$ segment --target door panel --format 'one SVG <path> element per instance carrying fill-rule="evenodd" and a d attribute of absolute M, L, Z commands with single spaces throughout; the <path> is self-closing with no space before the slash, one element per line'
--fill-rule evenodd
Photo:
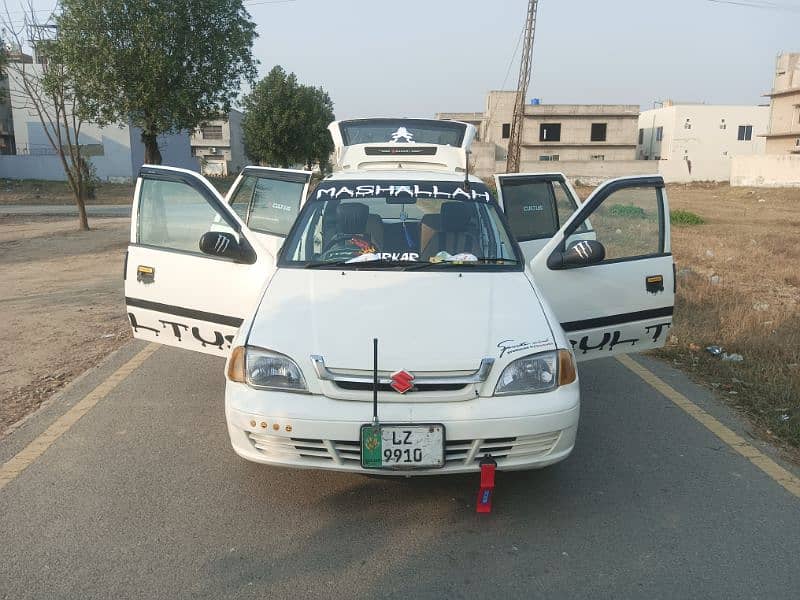
<path fill-rule="evenodd" d="M 165 167 L 142 167 L 137 183 L 132 214 L 132 225 L 125 270 L 125 293 L 128 316 L 135 338 L 225 356 L 241 323 L 254 309 L 267 278 L 274 268 L 273 256 L 250 243 L 251 234 L 214 188 L 201 176 L 190 171 Z M 224 232 L 247 250 L 237 259 L 204 254 L 199 247 L 200 236 L 208 232 Z M 218 242 L 220 246 L 233 243 L 220 235 Z"/>
<path fill-rule="evenodd" d="M 537 254 L 558 231 L 562 224 L 573 214 L 577 207 L 577 196 L 562 173 L 548 173 L 532 174 L 495 174 L 495 179 L 499 204 L 505 213 L 515 238 L 520 245 L 527 263 Z M 575 238 L 593 239 L 583 228 L 575 233 Z"/>
<path fill-rule="evenodd" d="M 533 278 L 562 325 L 579 361 L 619 354 L 646 350 L 663 346 L 671 326 L 674 301 L 673 259 L 671 254 L 668 204 L 662 177 L 655 176 L 624 178 L 610 181 L 600 186 L 530 263 Z M 565 252 L 578 236 L 581 229 L 604 246 L 606 255 L 602 261 L 572 268 L 551 268 L 547 260 L 556 253 Z"/>
<path fill-rule="evenodd" d="M 244 169 L 228 192 L 227 199 L 230 205 L 245 223 L 256 241 L 274 256 L 278 253 L 292 224 L 306 198 L 312 173 L 308 171 L 251 166 Z"/>

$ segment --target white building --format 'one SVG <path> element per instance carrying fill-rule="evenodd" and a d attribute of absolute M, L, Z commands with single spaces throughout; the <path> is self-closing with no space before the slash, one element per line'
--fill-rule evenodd
<path fill-rule="evenodd" d="M 658 170 L 670 181 L 706 180 L 727 181 L 730 176 L 730 161 L 733 156 L 765 154 L 765 136 L 769 120 L 769 106 L 750 106 L 687 104 L 664 101 L 663 107 L 644 111 L 639 116 L 637 159 L 660 161 Z"/>
<path fill-rule="evenodd" d="M 245 155 L 242 133 L 242 119 L 243 115 L 240 111 L 232 109 L 227 118 L 210 121 L 197 128 L 191 137 L 191 145 L 192 155 L 196 157 L 200 163 L 201 171 L 204 175 L 217 176 L 226 176 L 230 174 L 238 174 L 241 169 L 249 164 Z"/>
<path fill-rule="evenodd" d="M 0 150 L 0 178 L 19 179 L 67 180 L 62 165 L 35 110 L 29 106 L 19 74 L 10 67 L 7 74 L 8 95 L 4 107 L 0 106 L 0 132 L 2 143 Z M 136 177 L 139 169 L 144 161 L 144 147 L 141 141 L 141 130 L 132 126 L 113 126 L 102 127 L 86 122 L 81 125 L 79 140 L 84 157 L 90 159 L 100 180 L 128 181 Z M 188 133 L 183 132 L 158 137 L 163 164 L 198 171 L 198 162 L 192 157 Z M 17 54 L 16 61 L 24 60 L 26 70 L 33 71 L 42 68 L 29 55 Z"/>

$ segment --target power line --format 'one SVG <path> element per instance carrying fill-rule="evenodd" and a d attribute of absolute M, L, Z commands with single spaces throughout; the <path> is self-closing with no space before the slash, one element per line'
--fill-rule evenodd
<path fill-rule="evenodd" d="M 800 13 L 800 7 L 774 2 L 767 0 L 762 1 L 754 0 L 706 0 L 709 2 L 717 4 L 723 4 L 767 10 L 782 11 Z"/>
<path fill-rule="evenodd" d="M 521 30 L 515 47 L 504 78 L 503 83 L 500 89 L 503 90 L 506 84 L 516 57 L 521 41 L 525 32 L 525 26 Z"/>

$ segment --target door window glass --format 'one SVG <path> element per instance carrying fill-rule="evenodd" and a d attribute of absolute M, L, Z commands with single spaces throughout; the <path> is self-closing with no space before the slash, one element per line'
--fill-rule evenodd
<path fill-rule="evenodd" d="M 169 249 L 192 252 L 200 254 L 199 241 L 203 234 L 212 230 L 233 232 L 216 210 L 199 191 L 185 183 L 172 181 L 143 179 L 140 190 L 137 229 L 138 243 Z"/>
<path fill-rule="evenodd" d="M 552 183 L 555 196 L 557 210 L 559 222 L 559 228 L 567 221 L 577 208 L 577 202 L 564 183 L 559 181 L 555 181 Z M 576 230 L 576 233 L 582 233 L 587 231 L 587 225 L 588 221 L 584 221 Z"/>
<path fill-rule="evenodd" d="M 253 230 L 283 236 L 287 235 L 298 214 L 300 201 L 305 183 L 263 178 L 257 178 L 255 185 L 248 225 Z"/>
<path fill-rule="evenodd" d="M 251 176 L 245 176 L 237 190 L 235 191 L 230 203 L 232 208 L 243 221 L 247 223 L 247 215 L 249 207 L 253 194 L 256 182 L 256 178 Z"/>
<path fill-rule="evenodd" d="M 518 242 L 550 237 L 559 229 L 554 194 L 549 181 L 522 182 L 516 182 L 512 180 L 503 183 L 503 201 L 505 213 L 513 233 Z"/>
<path fill-rule="evenodd" d="M 660 189 L 652 186 L 621 189 L 611 194 L 590 214 L 594 239 L 602 243 L 606 251 L 606 260 L 615 260 L 659 254 L 663 252 L 663 215 Z"/>
<path fill-rule="evenodd" d="M 519 242 L 549 238 L 553 236 L 573 213 L 577 207 L 575 199 L 563 182 L 541 179 L 534 181 L 522 179 L 516 181 L 512 178 L 501 183 L 503 195 L 504 210 L 515 238 Z M 581 233 L 586 231 L 586 224 L 581 224 L 575 232 Z"/>

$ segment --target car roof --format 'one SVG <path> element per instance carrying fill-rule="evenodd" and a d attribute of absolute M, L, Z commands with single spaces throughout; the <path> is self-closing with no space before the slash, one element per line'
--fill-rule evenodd
<path fill-rule="evenodd" d="M 411 180 L 428 181 L 464 182 L 465 177 L 463 173 L 459 173 L 436 171 L 427 171 L 412 169 L 371 170 L 355 170 L 337 171 L 325 178 L 323 181 L 352 180 L 388 180 L 407 181 Z M 470 173 L 469 182 L 483 183 L 482 179 Z"/>

